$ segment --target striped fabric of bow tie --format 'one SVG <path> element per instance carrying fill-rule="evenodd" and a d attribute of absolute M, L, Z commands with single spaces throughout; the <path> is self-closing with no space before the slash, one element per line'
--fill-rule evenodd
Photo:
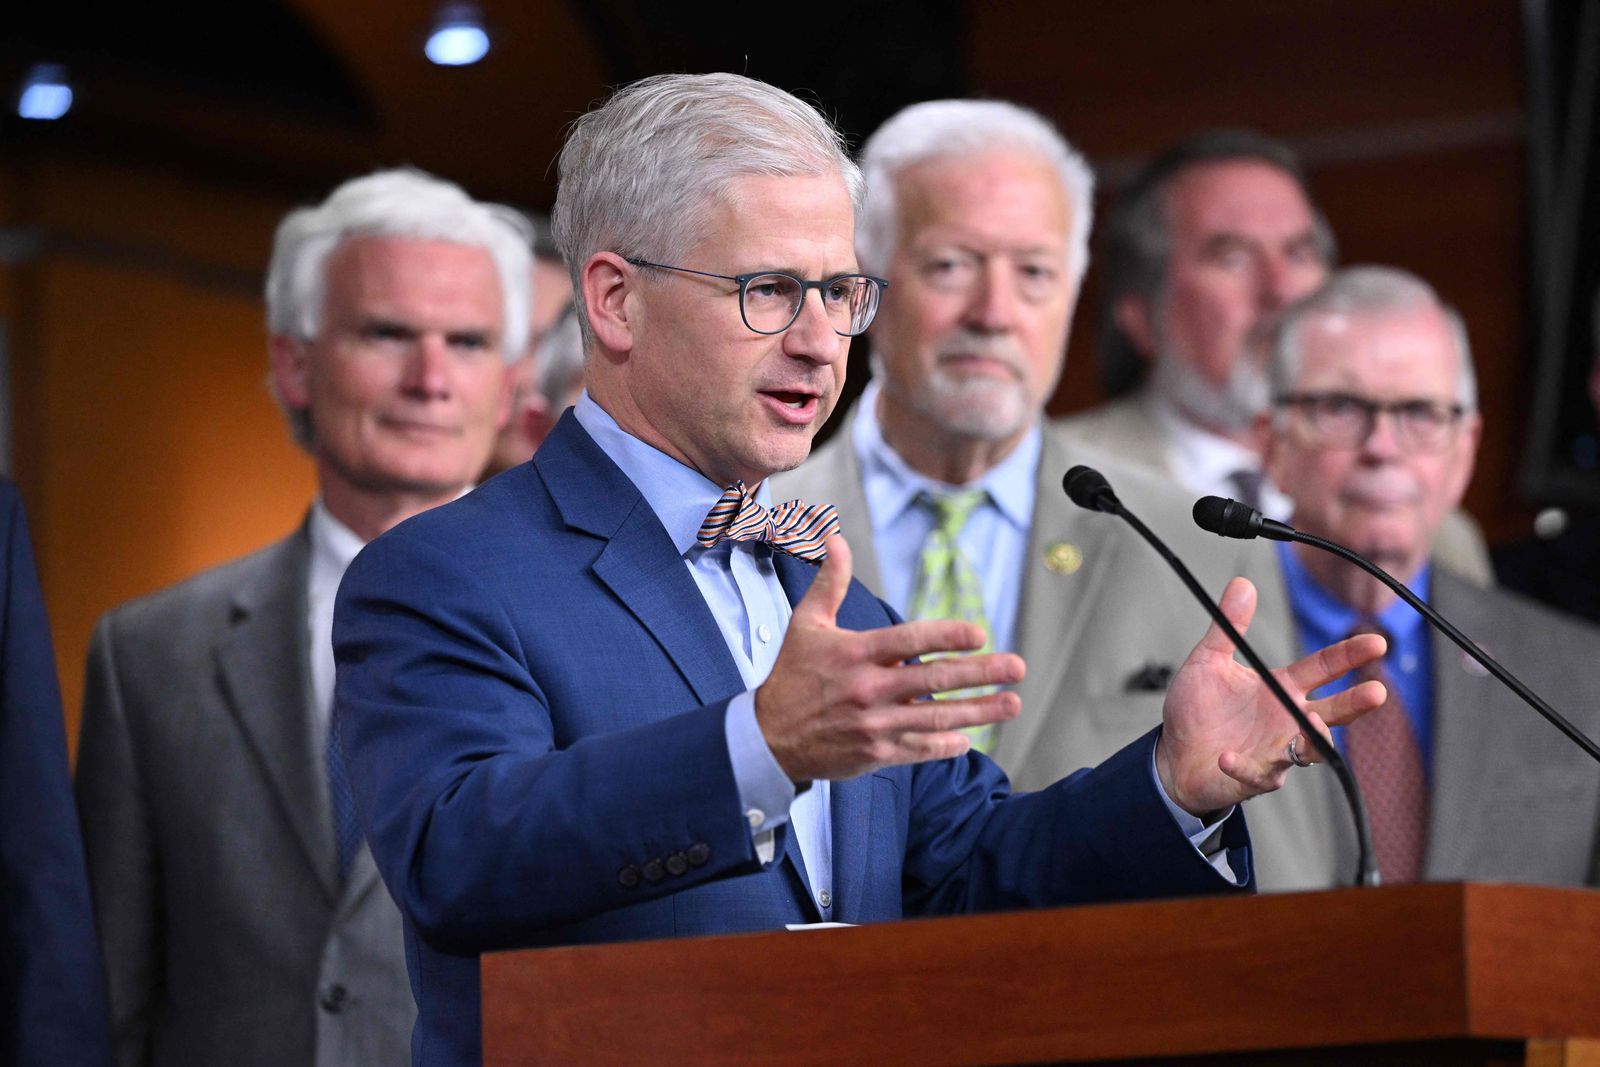
<path fill-rule="evenodd" d="M 813 563 L 819 563 L 826 557 L 825 540 L 840 530 L 836 509 L 831 505 L 808 505 L 799 499 L 777 505 L 769 510 L 758 503 L 742 481 L 737 481 L 727 488 L 708 514 L 697 535 L 698 543 L 709 548 L 724 540 L 765 542 L 777 549 Z"/>

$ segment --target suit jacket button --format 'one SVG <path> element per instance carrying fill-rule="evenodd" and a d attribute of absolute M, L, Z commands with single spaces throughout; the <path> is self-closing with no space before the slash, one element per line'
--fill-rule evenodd
<path fill-rule="evenodd" d="M 632 889 L 640 883 L 640 872 L 637 866 L 630 864 L 624 867 L 619 871 L 618 880 L 623 887 Z"/>
<path fill-rule="evenodd" d="M 661 882 L 667 875 L 660 859 L 651 859 L 642 865 L 641 872 L 644 878 L 652 884 Z"/>
<path fill-rule="evenodd" d="M 334 984 L 324 989 L 319 1002 L 323 1010 L 336 1014 L 342 1011 L 349 1003 L 349 991 L 341 984 Z"/>
<path fill-rule="evenodd" d="M 665 863 L 668 873 L 674 877 L 683 875 L 688 868 L 688 860 L 684 852 L 673 852 L 667 856 Z"/>
<path fill-rule="evenodd" d="M 689 864 L 695 867 L 703 866 L 708 862 L 710 854 L 709 846 L 704 843 L 696 843 L 687 850 L 685 854 Z"/>

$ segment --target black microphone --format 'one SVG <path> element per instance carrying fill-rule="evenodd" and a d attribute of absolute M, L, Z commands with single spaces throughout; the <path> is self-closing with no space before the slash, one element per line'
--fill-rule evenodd
<path fill-rule="evenodd" d="M 1259 512 L 1238 501 L 1211 496 L 1198 500 L 1193 509 L 1194 520 L 1202 529 L 1224 536 L 1248 539 L 1257 536 L 1309 545 L 1331 553 L 1355 565 L 1384 584 L 1595 760 L 1600 761 L 1600 746 L 1552 708 L 1546 702 L 1401 582 L 1359 554 L 1334 542 L 1299 531 L 1287 524 L 1264 518 Z"/>
<path fill-rule="evenodd" d="M 1192 511 L 1194 522 L 1204 530 L 1231 538 L 1250 539 L 1259 536 L 1281 541 L 1292 540 L 1295 530 L 1282 523 L 1265 518 L 1261 512 L 1239 501 L 1213 496 L 1208 496 L 1196 501 Z"/>
<path fill-rule="evenodd" d="M 1258 654 L 1246 641 L 1177 556 L 1140 520 L 1120 502 L 1103 475 L 1091 468 L 1080 465 L 1070 469 L 1063 478 L 1063 488 L 1074 503 L 1089 510 L 1102 511 L 1117 515 L 1134 528 L 1174 570 L 1192 594 L 1224 632 L 1299 727 L 1304 736 L 1337 776 L 1351 810 L 1357 836 L 1358 858 L 1357 885 L 1378 885 L 1380 878 L 1372 858 L 1370 827 L 1364 805 L 1353 775 L 1337 749 L 1311 725 L 1305 714 L 1287 693 Z"/>
<path fill-rule="evenodd" d="M 1073 503 L 1084 509 L 1116 514 L 1122 505 L 1105 478 L 1095 469 L 1080 464 L 1070 469 L 1063 478 L 1063 488 Z"/>

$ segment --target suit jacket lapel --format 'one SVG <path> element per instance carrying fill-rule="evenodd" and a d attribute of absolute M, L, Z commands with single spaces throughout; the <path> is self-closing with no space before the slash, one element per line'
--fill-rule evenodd
<path fill-rule="evenodd" d="M 321 739 L 314 735 L 308 667 L 307 586 L 311 548 L 306 526 L 282 544 L 279 558 L 263 567 L 261 579 L 236 593 L 231 624 L 216 644 L 214 654 L 226 702 L 254 750 L 281 808 L 331 902 L 339 893 Z"/>
<path fill-rule="evenodd" d="M 592 565 L 594 574 L 628 609 L 661 646 L 701 702 L 710 703 L 742 691 L 742 677 L 695 582 L 662 525 L 640 493 L 568 411 L 541 447 L 534 461 L 566 524 L 607 541 Z"/>
<path fill-rule="evenodd" d="M 871 774 L 830 783 L 830 817 L 832 840 L 834 915 L 838 921 L 855 921 L 867 874 L 873 790 Z M 791 604 L 797 604 L 815 578 L 817 568 L 780 552 L 775 557 L 775 566 Z M 867 615 L 865 604 L 858 594 L 848 597 L 839 614 L 840 626 L 861 630 L 882 622 Z M 804 886 L 810 886 L 797 845 L 791 844 L 788 854 Z"/>
<path fill-rule="evenodd" d="M 1049 714 L 1079 714 L 1082 709 L 1053 708 L 1084 626 L 1093 624 L 1093 612 L 1077 606 L 1103 595 L 1102 580 L 1112 567 L 1086 565 L 1066 575 L 1046 565 L 1047 555 L 1054 546 L 1067 545 L 1077 550 L 1086 564 L 1123 550 L 1114 517 L 1091 514 L 1071 504 L 1060 489 L 1060 476 L 1072 464 L 1068 448 L 1050 426 L 1045 425 L 1033 516 L 1025 557 L 1018 617 L 1015 629 L 1017 652 L 1027 662 L 1028 674 L 1017 689 L 1022 701 L 1022 715 L 998 728 L 993 754 L 1000 766 L 1020 766 Z"/>

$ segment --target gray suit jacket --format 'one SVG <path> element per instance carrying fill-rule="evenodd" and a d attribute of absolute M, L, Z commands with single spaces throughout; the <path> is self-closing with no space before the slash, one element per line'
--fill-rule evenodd
<path fill-rule="evenodd" d="M 1083 412 L 1064 418 L 1058 423 L 1071 441 L 1114 455 L 1128 464 L 1156 472 L 1165 479 L 1174 477 L 1170 455 L 1147 388 L 1139 390 Z M 1484 536 L 1475 521 L 1464 511 L 1457 509 L 1447 515 L 1436 535 L 1431 552 L 1437 564 L 1484 587 L 1493 585 L 1493 570 Z"/>
<path fill-rule="evenodd" d="M 89 655 L 77 788 L 95 907 L 105 951 L 119 1064 L 364 1065 L 406 1063 L 415 1011 L 407 979 L 400 917 L 363 846 L 342 889 L 338 881 L 321 737 L 310 710 L 306 593 L 310 542 L 305 527 L 284 541 L 108 613 L 96 628 Z"/>
<path fill-rule="evenodd" d="M 1079 768 L 1100 762 L 1160 722 L 1167 680 L 1204 633 L 1210 618 L 1161 559 L 1119 518 L 1076 508 L 1061 491 L 1062 474 L 1076 463 L 1092 465 L 1104 473 L 1121 499 L 1185 561 L 1214 599 L 1235 573 L 1272 585 L 1277 566 L 1267 546 L 1223 539 L 1201 532 L 1190 519 L 1188 498 L 1165 482 L 1069 441 L 1046 423 L 1016 631 L 1016 650 L 1028 664 L 1028 675 L 1018 687 L 1023 713 L 999 728 L 991 754 L 1019 790 L 1040 789 Z M 811 502 L 833 502 L 839 509 L 843 533 L 854 549 L 855 575 L 870 588 L 879 587 L 878 566 L 858 464 L 850 442 L 853 414 L 839 433 L 797 470 L 771 479 L 774 501 L 800 495 Z M 1256 856 L 1303 847 L 1301 828 L 1294 819 L 1276 819 L 1261 833 L 1252 806 L 1247 811 Z M 1279 667 L 1293 658 L 1293 630 L 1255 623 L 1245 635 L 1269 666 Z M 1073 545 L 1081 555 L 1082 567 L 1065 575 L 1047 565 L 1053 546 Z M 1290 793 L 1304 787 L 1291 780 Z"/>
<path fill-rule="evenodd" d="M 1445 637 L 1434 634 L 1434 767 L 1424 877 L 1434 881 L 1477 880 L 1575 886 L 1600 883 L 1600 766 Z M 1437 610 L 1592 738 L 1600 727 L 1600 679 L 1591 668 L 1600 658 L 1600 630 L 1499 589 L 1484 589 L 1435 568 L 1431 602 Z M 1288 804 L 1248 808 L 1251 830 L 1286 818 L 1326 843 L 1324 848 L 1257 858 L 1261 889 L 1320 888 L 1349 883 L 1357 860 L 1352 821 L 1333 773 L 1320 767 L 1290 773 L 1318 787 L 1299 791 Z M 1280 571 L 1264 624 L 1292 626 Z"/>

